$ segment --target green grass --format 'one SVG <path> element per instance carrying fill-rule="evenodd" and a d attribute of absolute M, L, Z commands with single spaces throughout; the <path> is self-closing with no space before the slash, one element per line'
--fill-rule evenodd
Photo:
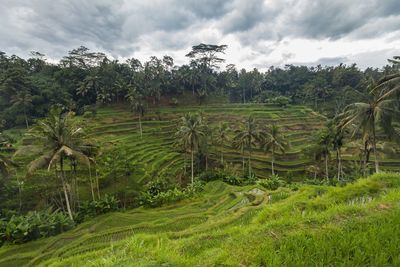
<path fill-rule="evenodd" d="M 284 187 L 272 192 L 255 186 L 235 187 L 217 181 L 207 184 L 204 191 L 197 197 L 179 202 L 173 205 L 153 209 L 139 208 L 123 212 L 117 212 L 103 215 L 82 224 L 69 232 L 21 245 L 11 245 L 0 248 L 0 266 L 215 266 L 400 266 L 400 256 L 398 250 L 400 243 L 400 174 L 381 173 L 342 187 L 316 186 L 301 186 L 296 192 Z"/>
<path fill-rule="evenodd" d="M 277 123 L 291 145 L 285 153 L 276 153 L 275 169 L 279 175 L 284 176 L 289 172 L 300 177 L 305 175 L 305 171 L 310 164 L 310 158 L 302 153 L 312 142 L 312 135 L 325 125 L 326 118 L 304 106 L 289 106 L 285 108 L 274 105 L 256 104 L 212 104 L 204 106 L 195 105 L 191 106 L 163 107 L 148 110 L 143 120 L 143 139 L 139 134 L 137 115 L 131 113 L 128 105 L 116 105 L 98 108 L 96 118 L 89 118 L 77 117 L 90 135 L 102 148 L 102 156 L 97 159 L 99 163 L 113 150 L 124 152 L 124 157 L 131 165 L 131 174 L 130 181 L 135 181 L 135 186 L 132 190 L 140 191 L 143 185 L 149 181 L 161 178 L 174 178 L 178 181 L 182 181 L 180 177 L 184 167 L 184 157 L 179 153 L 174 145 L 177 120 L 185 113 L 189 112 L 202 111 L 206 117 L 210 127 L 215 127 L 222 121 L 230 123 L 232 128 L 237 128 L 247 116 L 251 115 L 255 116 L 259 125 L 268 126 L 272 123 Z M 20 141 L 14 147 L 19 148 L 25 148 L 22 153 L 15 155 L 14 159 L 21 167 L 17 170 L 20 180 L 25 178 L 25 170 L 24 166 L 36 157 L 34 148 L 28 145 L 31 141 L 28 137 L 21 139 L 24 129 L 13 129 L 8 132 Z M 232 163 L 240 175 L 241 169 L 242 155 L 228 142 L 223 148 L 214 143 L 209 146 L 210 154 L 210 166 L 219 165 L 221 151 L 224 150 L 225 163 Z M 252 169 L 258 178 L 269 178 L 271 171 L 271 154 L 265 152 L 258 148 L 254 148 L 252 152 Z M 388 154 L 380 153 L 381 169 L 387 171 L 400 171 L 399 153 Z M 78 166 L 78 176 L 81 187 L 80 191 L 84 200 L 90 197 L 88 178 L 88 172 L 85 166 Z M 112 186 L 101 175 L 109 171 L 100 165 L 100 184 L 102 192 L 112 194 L 124 184 L 124 178 L 114 183 L 119 186 Z M 353 142 L 347 143 L 343 151 L 344 163 L 358 160 L 359 147 Z M 24 180 L 27 187 L 32 186 L 33 182 L 42 180 L 53 181 L 57 187 L 53 172 L 41 171 L 32 178 Z M 187 175 L 182 178 L 184 182 L 189 180 Z M 1 153 L 12 155 L 13 151 Z M 66 166 L 68 175 L 70 166 Z M 247 158 L 247 150 L 245 150 L 245 158 Z"/>

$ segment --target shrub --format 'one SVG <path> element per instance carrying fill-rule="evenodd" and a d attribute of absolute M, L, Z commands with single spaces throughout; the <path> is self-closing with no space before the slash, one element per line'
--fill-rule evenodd
<path fill-rule="evenodd" d="M 243 184 L 243 179 L 240 178 L 235 176 L 227 176 L 223 178 L 223 181 L 228 184 L 233 185 L 239 185 Z"/>
<path fill-rule="evenodd" d="M 113 196 L 111 195 L 107 195 L 107 193 L 104 197 L 98 200 L 92 201 L 88 201 L 82 202 L 79 211 L 77 215 L 77 221 L 82 221 L 86 218 L 92 217 L 109 212 L 118 210 L 119 200 Z"/>
<path fill-rule="evenodd" d="M 270 102 L 270 99 L 272 99 L 280 95 L 278 93 L 274 91 L 268 90 L 264 90 L 266 91 L 263 91 L 258 95 L 255 97 L 255 102 L 262 103 L 266 103 Z"/>
<path fill-rule="evenodd" d="M 221 180 L 231 185 L 239 185 L 243 184 L 243 179 L 234 175 L 227 173 L 221 170 L 217 170 L 219 171 L 211 171 L 203 172 L 199 177 L 200 180 L 206 182 L 208 182 L 216 180 Z"/>
<path fill-rule="evenodd" d="M 269 103 L 276 104 L 282 107 L 286 107 L 290 102 L 290 99 L 288 97 L 282 96 L 278 96 L 273 98 L 269 101 L 271 102 Z"/>
<path fill-rule="evenodd" d="M 166 191 L 170 189 L 172 189 L 170 185 L 166 179 L 156 179 L 156 180 L 148 182 L 146 185 L 145 190 L 147 192 L 152 196 L 154 196 Z"/>
<path fill-rule="evenodd" d="M 275 190 L 279 188 L 280 187 L 285 185 L 285 181 L 281 179 L 278 175 L 273 175 L 268 179 L 257 180 L 257 184 L 269 190 Z"/>
<path fill-rule="evenodd" d="M 141 197 L 140 204 L 149 207 L 158 207 L 166 204 L 170 204 L 193 196 L 197 193 L 203 190 L 204 185 L 201 181 L 197 181 L 192 185 L 190 185 L 186 188 L 182 190 L 175 187 L 175 188 L 153 195 L 148 191 L 144 192 Z"/>
<path fill-rule="evenodd" d="M 55 235 L 70 229 L 74 226 L 74 224 L 67 215 L 58 210 L 53 211 L 51 209 L 40 211 L 32 211 L 24 215 L 13 215 L 8 219 L 4 218 L 0 219 L 0 243 L 10 242 L 11 243 L 23 243 L 40 238 Z"/>

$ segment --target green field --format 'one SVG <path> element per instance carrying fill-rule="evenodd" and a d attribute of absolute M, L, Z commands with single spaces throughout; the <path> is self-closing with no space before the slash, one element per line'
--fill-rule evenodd
<path fill-rule="evenodd" d="M 98 158 L 100 168 L 99 172 L 101 193 L 112 193 L 123 192 L 128 184 L 132 188 L 133 194 L 138 194 L 142 186 L 148 182 L 157 179 L 169 179 L 179 183 L 188 181 L 189 171 L 189 159 L 186 163 L 186 175 L 185 170 L 184 156 L 174 144 L 176 140 L 175 133 L 177 129 L 179 118 L 189 112 L 202 112 L 211 128 L 216 127 L 221 121 L 228 122 L 232 129 L 238 128 L 249 115 L 254 116 L 259 126 L 268 126 L 274 123 L 279 126 L 291 145 L 284 154 L 277 152 L 275 164 L 275 170 L 283 177 L 289 174 L 298 180 L 311 174 L 305 171 L 309 165 L 313 163 L 309 156 L 304 155 L 303 150 L 313 144 L 313 135 L 326 124 L 326 118 L 307 107 L 292 105 L 281 107 L 275 105 L 257 104 L 213 104 L 202 106 L 164 107 L 149 109 L 143 119 L 143 138 L 140 138 L 137 116 L 131 112 L 129 106 L 121 104 L 98 108 L 95 118 L 77 117 L 83 127 L 101 148 L 103 154 Z M 242 156 L 239 150 L 233 148 L 229 142 L 222 148 L 214 142 L 211 137 L 209 148 L 209 162 L 210 168 L 219 168 L 220 154 L 223 148 L 225 161 L 241 175 L 242 161 Z M 10 155 L 19 150 L 13 159 L 21 166 L 25 166 L 36 157 L 37 149 L 30 145 L 32 140 L 17 130 L 9 130 L 9 134 L 20 140 L 13 149 L 5 152 Z M 253 148 L 252 155 L 252 169 L 258 178 L 269 178 L 271 171 L 271 155 L 258 148 Z M 399 151 L 385 152 L 381 143 L 378 147 L 381 169 L 385 171 L 400 171 Z M 103 165 L 102 160 L 109 156 L 112 162 L 128 164 L 131 172 L 128 179 L 123 178 L 110 180 L 110 175 L 106 173 L 109 167 Z M 81 199 L 90 199 L 90 194 L 88 180 L 89 173 L 85 166 L 80 166 L 77 171 L 79 180 Z M 42 184 L 40 180 L 53 181 L 53 173 L 42 170 L 29 179 L 25 178 L 25 168 L 18 168 L 18 175 L 21 179 L 26 179 L 26 184 Z M 345 161 L 358 162 L 359 145 L 356 141 L 346 140 L 342 153 Z M 40 190 L 54 191 L 58 186 L 57 181 Z M 29 199 L 37 196 L 25 196 Z M 334 152 L 330 157 L 334 160 Z M 67 167 L 67 172 L 71 170 Z"/>
<path fill-rule="evenodd" d="M 268 191 L 256 186 L 234 187 L 219 181 L 208 183 L 204 191 L 194 198 L 179 202 L 174 205 L 151 209 L 139 208 L 123 212 L 109 213 L 86 222 L 72 230 L 54 237 L 42 239 L 21 245 L 11 245 L 0 248 L 0 266 L 261 266 L 398 266 L 400 262 L 398 247 L 400 243 L 400 176 L 396 174 L 386 174 L 382 173 L 343 187 L 313 186 L 303 186 L 295 190 L 287 188 L 281 188 L 275 191 Z"/>

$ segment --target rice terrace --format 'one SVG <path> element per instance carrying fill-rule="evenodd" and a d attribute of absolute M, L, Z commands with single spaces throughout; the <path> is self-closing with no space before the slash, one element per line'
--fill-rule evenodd
<path fill-rule="evenodd" d="M 3 36 L 0 40 L 0 266 L 306 266 L 400 266 L 400 54 L 399 31 L 392 26 L 400 19 L 400 5 L 395 1 L 310 1 L 306 0 L 198 1 L 53 1 L 44 0 L 28 2 L 0 0 L 4 7 L 0 14 Z"/>

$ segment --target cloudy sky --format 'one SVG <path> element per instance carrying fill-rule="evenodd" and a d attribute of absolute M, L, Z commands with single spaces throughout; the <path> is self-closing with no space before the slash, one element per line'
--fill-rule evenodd
<path fill-rule="evenodd" d="M 50 59 L 57 60 L 74 48 L 83 45 L 93 50 L 104 52 L 115 58 L 122 59 L 133 57 L 146 61 L 151 55 L 162 56 L 166 54 L 173 56 L 177 64 L 187 63 L 185 56 L 192 46 L 200 43 L 227 44 L 226 63 L 233 63 L 239 67 L 264 69 L 272 65 L 281 66 L 286 64 L 323 65 L 335 65 L 342 62 L 348 64 L 355 62 L 362 68 L 369 66 L 380 67 L 386 64 L 386 59 L 400 54 L 400 0 L 212 0 L 42 0 L 0 0 L 0 51 L 25 57 L 32 51 L 42 52 Z"/>

